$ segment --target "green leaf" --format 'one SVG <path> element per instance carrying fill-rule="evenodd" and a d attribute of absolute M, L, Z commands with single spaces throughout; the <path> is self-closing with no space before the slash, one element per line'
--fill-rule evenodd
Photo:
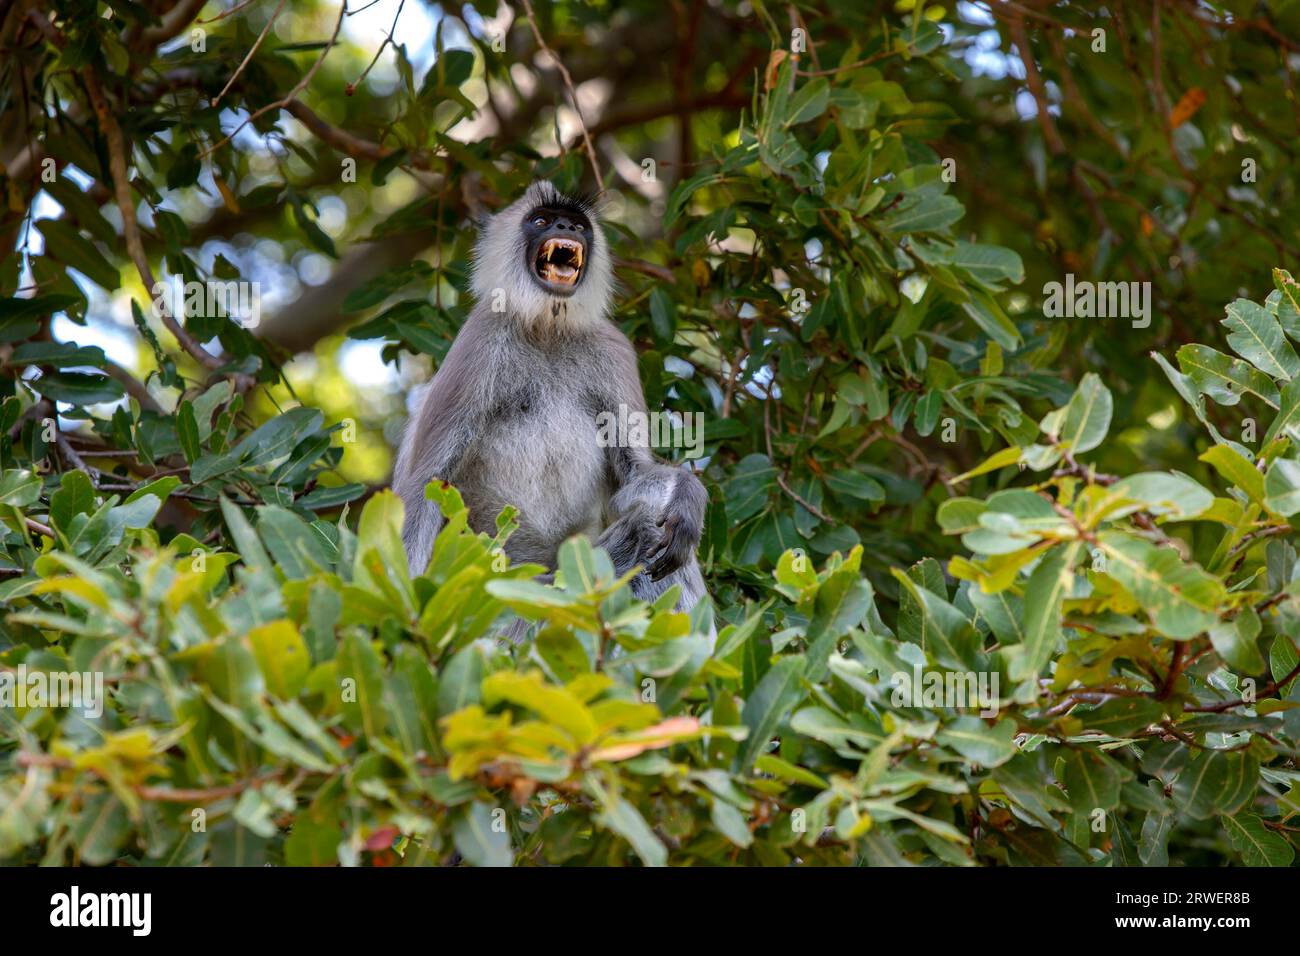
<path fill-rule="evenodd" d="M 1248 363 L 1224 354 L 1207 346 L 1191 344 L 1178 349 L 1177 356 L 1180 368 L 1191 380 L 1200 392 L 1222 405 L 1229 406 L 1236 405 L 1243 395 L 1254 395 L 1275 409 L 1279 406 L 1279 390 L 1274 381 Z"/>
<path fill-rule="evenodd" d="M 1157 472 L 1145 472 L 1123 478 L 1109 488 L 1106 501 L 1107 516 L 1111 521 L 1139 510 L 1145 510 L 1158 517 L 1167 517 L 1174 520 L 1183 520 L 1193 518 L 1208 510 L 1214 504 L 1214 495 L 1198 483 L 1182 475 Z M 1117 499 L 1127 499 L 1133 505 L 1112 508 L 1111 503 Z M 1225 451 L 1232 455 L 1237 454 L 1224 446 L 1216 446 L 1212 451 Z"/>
<path fill-rule="evenodd" d="M 202 452 L 200 441 L 198 425 L 192 403 L 187 400 L 180 403 L 177 413 L 177 432 L 179 441 L 187 462 L 191 464 L 198 460 Z"/>
<path fill-rule="evenodd" d="M 1110 810 L 1119 803 L 1121 785 L 1128 774 L 1116 761 L 1102 753 L 1077 749 L 1066 752 L 1063 780 L 1071 806 L 1076 814 L 1089 816 L 1097 809 Z"/>
<path fill-rule="evenodd" d="M 986 768 L 996 767 L 1011 759 L 1018 752 L 1014 740 L 1017 731 L 1015 720 L 1001 720 L 992 725 L 975 716 L 959 717 L 939 731 L 936 738 L 941 745 L 950 747 L 969 760 Z"/>
<path fill-rule="evenodd" d="M 9 469 L 0 474 L 0 505 L 22 508 L 39 501 L 42 485 L 41 477 L 25 470 Z"/>
<path fill-rule="evenodd" d="M 51 365 L 58 368 L 64 368 L 87 365 L 103 368 L 106 363 L 106 358 L 101 347 L 81 346 L 74 343 L 51 342 L 30 342 L 24 343 L 15 349 L 12 358 L 12 365 L 32 364 L 37 365 Z"/>
<path fill-rule="evenodd" d="M 1090 710 L 1075 709 L 1071 716 L 1079 717 L 1086 729 L 1119 738 L 1126 737 L 1163 719 L 1164 709 L 1160 702 L 1147 697 L 1117 697 L 1106 701 L 1099 706 Z"/>
<path fill-rule="evenodd" d="M 962 612 L 938 595 L 914 581 L 910 575 L 891 569 L 893 575 L 902 586 L 905 597 L 901 601 L 899 625 L 900 638 L 916 643 L 936 660 L 947 667 L 962 670 L 971 669 L 975 662 L 970 659 L 976 640 L 974 625 Z"/>
<path fill-rule="evenodd" d="M 50 496 L 50 517 L 55 526 L 67 532 L 74 517 L 80 514 L 93 514 L 96 509 L 96 499 L 95 490 L 88 476 L 82 471 L 72 471 L 62 475 L 60 490 Z"/>
<path fill-rule="evenodd" d="M 745 816 L 737 808 L 721 799 L 713 798 L 710 818 L 715 828 L 733 844 L 743 849 L 750 847 L 755 839 L 748 826 Z"/>
<path fill-rule="evenodd" d="M 33 388 L 48 399 L 83 406 L 115 401 L 125 394 L 122 386 L 117 380 L 107 376 L 66 371 L 48 373 L 28 382 Z"/>
<path fill-rule="evenodd" d="M 478 644 L 468 644 L 454 655 L 439 677 L 437 711 L 440 718 L 481 701 L 481 685 L 486 669 L 486 661 L 483 650 Z"/>
<path fill-rule="evenodd" d="M 1254 867 L 1289 867 L 1294 859 L 1295 853 L 1291 843 L 1281 834 L 1268 828 L 1260 817 L 1252 813 L 1237 813 L 1220 817 L 1234 848 L 1241 854 L 1244 865 Z"/>
<path fill-rule="evenodd" d="M 1019 331 L 1002 309 L 992 297 L 982 292 L 976 292 L 971 295 L 969 299 L 961 303 L 961 307 L 967 314 L 986 335 L 1004 349 L 1013 350 L 1018 349 L 1022 341 Z"/>
<path fill-rule="evenodd" d="M 74 226 L 62 220 L 44 219 L 34 223 L 44 237 L 46 254 L 52 256 L 70 267 L 75 269 L 110 293 L 120 286 L 119 270 L 111 264 L 91 241 L 82 236 Z"/>
<path fill-rule="evenodd" d="M 1255 757 L 1245 752 L 1208 751 L 1195 755 L 1182 770 L 1174 782 L 1172 796 L 1178 809 L 1197 819 L 1205 819 L 1216 814 L 1232 814 L 1254 795 L 1259 782 L 1259 765 Z"/>
<path fill-rule="evenodd" d="M 269 692 L 282 700 L 290 700 L 296 696 L 305 683 L 311 662 L 306 645 L 294 624 L 287 620 L 279 620 L 252 628 L 248 633 L 248 638 Z"/>
<path fill-rule="evenodd" d="M 344 636 L 339 645 L 335 659 L 338 666 L 339 692 L 345 719 L 349 727 L 364 734 L 368 738 L 373 738 L 383 732 L 387 724 L 383 706 L 382 668 L 379 659 L 367 638 L 355 631 Z"/>
<path fill-rule="evenodd" d="M 1270 648 L 1269 669 L 1274 681 L 1282 681 L 1300 662 L 1300 655 L 1297 651 L 1295 639 L 1286 634 L 1279 634 L 1274 640 Z M 1284 699 L 1290 696 L 1291 691 L 1296 687 L 1300 678 L 1295 678 L 1278 688 L 1278 697 Z"/>
<path fill-rule="evenodd" d="M 734 766 L 735 771 L 747 771 L 759 755 L 767 750 L 769 742 L 778 724 L 802 695 L 801 683 L 807 663 L 802 656 L 784 656 L 774 661 L 747 699 L 741 713 L 742 722 L 749 730 L 744 746 L 737 754 Z"/>
<path fill-rule="evenodd" d="M 651 321 L 651 326 L 657 339 L 662 342 L 671 342 L 675 334 L 676 328 L 675 306 L 667 290 L 662 287 L 657 287 L 652 290 L 649 301 Z"/>
<path fill-rule="evenodd" d="M 821 115 L 827 108 L 829 101 L 829 81 L 823 77 L 817 77 L 801 87 L 789 101 L 788 111 L 782 123 L 787 127 L 810 121 Z"/>
<path fill-rule="evenodd" d="M 458 816 L 453 826 L 453 838 L 457 852 L 469 863 L 478 867 L 508 867 L 512 865 L 513 857 L 509 834 L 504 824 L 504 808 L 494 808 L 481 801 L 474 801 Z"/>
<path fill-rule="evenodd" d="M 76 848 L 80 864 L 99 867 L 115 860 L 131 832 L 131 826 L 125 805 L 114 795 L 107 792 L 88 797 L 82 811 L 73 819 L 70 836 Z"/>
<path fill-rule="evenodd" d="M 1293 441 L 1300 441 L 1300 380 L 1293 380 L 1285 385 L 1281 393 L 1279 411 L 1264 436 L 1262 443 L 1266 446 L 1276 438 L 1284 430 Z"/>
<path fill-rule="evenodd" d="M 1059 428 L 1055 432 L 1058 443 L 1068 446 L 1071 453 L 1077 455 L 1091 450 L 1099 446 L 1108 433 L 1113 409 L 1113 401 L 1110 392 L 1096 373 L 1087 373 L 1064 409 Z M 1044 431 L 1052 434 L 1054 430 L 1045 423 L 1043 427 Z"/>
<path fill-rule="evenodd" d="M 1300 512 L 1300 462 L 1294 459 L 1278 458 L 1271 463 L 1263 481 L 1265 494 L 1264 505 L 1269 511 L 1287 517 Z"/>
<path fill-rule="evenodd" d="M 256 571 L 269 573 L 272 568 L 271 561 L 250 524 L 240 508 L 223 496 L 219 499 L 221 510 L 232 537 L 245 563 Z"/>
<path fill-rule="evenodd" d="M 1227 340 L 1232 349 L 1267 375 L 1288 382 L 1300 373 L 1300 358 L 1286 339 L 1278 322 L 1266 309 L 1246 299 L 1237 299 L 1226 307 L 1227 317 L 1221 323 L 1230 330 Z"/>
<path fill-rule="evenodd" d="M 369 552 L 377 553 L 388 578 L 405 586 L 409 581 L 409 568 L 401 534 L 403 519 L 403 505 L 401 500 L 392 490 L 384 490 L 374 495 L 366 502 L 358 526 L 358 538 L 353 573 L 356 580 L 363 582 L 371 580 L 371 567 L 367 564 Z"/>
<path fill-rule="evenodd" d="M 305 578 L 319 571 L 332 568 L 333 564 L 321 535 L 293 512 L 278 506 L 259 506 L 257 531 L 280 570 L 290 579 Z"/>
<path fill-rule="evenodd" d="M 665 866 L 667 862 L 667 850 L 648 825 L 634 805 L 621 797 L 614 797 L 608 801 L 596 818 L 599 824 L 617 834 L 628 842 L 646 866 L 655 867 Z"/>
<path fill-rule="evenodd" d="M 872 606 L 874 595 L 870 584 L 855 567 L 845 567 L 833 573 L 819 588 L 813 603 L 813 615 L 805 633 L 808 644 L 806 674 L 809 681 L 819 681 L 824 676 L 828 660 L 838 641 L 860 623 Z"/>
<path fill-rule="evenodd" d="M 1266 666 L 1256 641 L 1262 627 L 1258 613 L 1252 607 L 1247 607 L 1232 620 L 1218 624 L 1210 630 L 1210 638 L 1215 651 L 1235 669 L 1245 674 L 1258 674 L 1264 672 Z"/>
<path fill-rule="evenodd" d="M 1012 250 L 1001 246 L 958 241 L 944 257 L 943 261 L 952 266 L 963 270 L 985 285 L 997 286 L 1004 282 L 1018 284 L 1024 280 L 1024 267 L 1019 255 Z"/>
<path fill-rule="evenodd" d="M 1143 539 L 1118 531 L 1108 531 L 1099 536 L 1099 544 L 1107 557 L 1106 572 L 1129 591 L 1150 616 L 1155 627 L 1171 638 L 1182 640 L 1191 639 L 1214 626 L 1226 596 L 1222 582 L 1208 574 L 1195 564 L 1186 562 L 1174 547 L 1158 547 Z"/>
<path fill-rule="evenodd" d="M 895 234 L 942 230 L 960 219 L 964 213 L 964 207 L 957 199 L 949 195 L 929 193 L 916 196 L 913 201 L 905 201 L 879 223 L 881 228 Z"/>
<path fill-rule="evenodd" d="M 1025 616 L 1025 640 L 1021 646 L 1023 650 L 1013 661 L 1011 676 L 1016 681 L 1035 681 L 1060 642 L 1060 623 L 1062 603 L 1073 587 L 1074 576 L 1073 567 L 1081 545 L 1078 541 L 1053 548 L 1043 557 L 1027 583 L 1024 596 Z"/>
<path fill-rule="evenodd" d="M 1265 495 L 1264 478 L 1251 462 L 1247 461 L 1240 453 L 1225 445 L 1215 445 L 1202 454 L 1199 459 L 1212 465 L 1224 478 L 1244 492 L 1252 501 L 1263 503 Z"/>

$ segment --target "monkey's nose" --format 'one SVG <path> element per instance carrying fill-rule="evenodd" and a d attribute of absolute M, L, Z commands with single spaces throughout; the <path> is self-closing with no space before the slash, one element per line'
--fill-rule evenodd
<path fill-rule="evenodd" d="M 579 231 L 579 226 L 571 219 L 561 216 L 556 219 L 552 227 L 559 230 Z"/>

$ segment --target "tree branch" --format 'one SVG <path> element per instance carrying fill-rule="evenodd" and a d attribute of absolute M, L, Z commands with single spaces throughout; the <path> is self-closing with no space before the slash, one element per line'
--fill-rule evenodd
<path fill-rule="evenodd" d="M 138 226 L 127 168 L 127 152 L 120 126 L 110 110 L 97 77 L 90 67 L 82 67 L 81 74 L 87 87 L 97 119 L 106 139 L 116 200 L 123 222 L 123 233 L 128 253 L 135 265 L 147 292 L 152 294 L 155 282 Z M 180 324 L 164 303 L 159 309 L 163 323 L 173 335 L 182 348 L 207 369 L 216 369 L 223 364 L 221 359 L 208 353 Z"/>

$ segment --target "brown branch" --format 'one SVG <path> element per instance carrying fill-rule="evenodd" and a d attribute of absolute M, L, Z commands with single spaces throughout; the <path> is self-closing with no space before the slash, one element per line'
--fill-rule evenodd
<path fill-rule="evenodd" d="M 300 100 L 293 99 L 282 105 L 284 109 L 302 123 L 307 129 L 324 142 L 339 151 L 348 155 L 378 162 L 392 155 L 397 150 L 360 137 L 327 122 Z M 431 172 L 433 165 L 428 157 L 419 153 L 413 153 L 405 164 Z"/>
<path fill-rule="evenodd" d="M 127 169 L 127 151 L 121 129 L 109 107 L 94 71 L 89 67 L 83 67 L 81 73 L 86 84 L 97 119 L 106 139 L 116 200 L 123 222 L 123 233 L 128 253 L 135 265 L 148 294 L 152 294 L 155 282 L 143 244 L 137 220 Z M 223 364 L 221 359 L 208 353 L 180 324 L 164 303 L 159 310 L 163 323 L 186 351 L 206 368 L 215 369 Z"/>
<path fill-rule="evenodd" d="M 1300 675 L 1300 663 L 1297 663 L 1289 673 L 1279 680 L 1274 681 L 1262 690 L 1258 695 L 1255 701 L 1237 700 L 1228 701 L 1206 706 L 1184 706 L 1184 712 L 1207 713 L 1217 713 L 1250 703 L 1255 703 L 1278 691 Z"/>
<path fill-rule="evenodd" d="M 27 16 L 38 28 L 48 41 L 58 49 L 63 49 L 66 45 L 66 39 L 63 35 L 41 11 L 33 9 L 28 11 Z"/>
<path fill-rule="evenodd" d="M 631 258 L 616 257 L 614 262 L 615 268 L 642 274 L 667 282 L 672 283 L 676 281 L 674 274 L 670 268 L 639 259 Z"/>
<path fill-rule="evenodd" d="M 839 67 L 824 69 L 816 69 L 807 71 L 801 70 L 796 71 L 798 76 L 812 77 L 827 76 L 859 68 L 899 54 L 895 50 L 890 50 L 880 52 L 866 58 Z"/>
<path fill-rule="evenodd" d="M 148 46 L 156 46 L 167 41 L 181 32 L 194 19 L 205 4 L 207 0 L 181 0 L 170 11 L 162 16 L 159 26 L 143 30 L 140 36 L 141 44 Z"/>
<path fill-rule="evenodd" d="M 175 788 L 136 784 L 131 789 L 142 799 L 154 801 L 195 804 L 200 803 L 209 803 L 237 795 L 244 791 L 283 776 L 284 770 L 270 773 L 215 788 Z M 15 758 L 16 765 L 24 768 L 41 767 L 64 770 L 75 770 L 75 763 L 68 759 L 42 753 L 24 751 L 18 753 Z M 105 780 L 104 774 L 94 767 L 88 769 Z"/>
<path fill-rule="evenodd" d="M 56 444 L 65 459 L 74 469 L 86 473 L 93 481 L 100 475 L 99 470 L 88 465 L 71 445 L 61 432 L 56 431 Z"/>
<path fill-rule="evenodd" d="M 24 522 L 29 529 L 53 540 L 57 540 L 56 536 L 52 528 L 33 519 L 28 517 L 24 517 Z"/>
<path fill-rule="evenodd" d="M 1170 666 L 1165 678 L 1156 696 L 1156 700 L 1165 700 L 1171 695 L 1174 685 L 1184 666 L 1184 658 L 1186 647 L 1185 642 L 1179 641 L 1174 644 Z"/>
<path fill-rule="evenodd" d="M 1055 156 L 1063 154 L 1066 149 L 1048 108 L 1048 100 L 1044 84 L 1033 57 L 1021 12 L 1018 10 L 1008 18 L 1008 29 L 1024 66 L 1028 88 L 1036 103 L 1038 121 L 1050 152 Z"/>

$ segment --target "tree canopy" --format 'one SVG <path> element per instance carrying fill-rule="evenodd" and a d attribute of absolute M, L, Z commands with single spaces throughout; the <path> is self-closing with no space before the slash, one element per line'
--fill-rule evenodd
<path fill-rule="evenodd" d="M 0 365 L 0 861 L 96 864 L 621 864 L 1292 865 L 1298 805 L 1300 438 L 1300 201 L 1295 174 L 1300 6 L 1160 0 L 1135 4 L 842 2 L 365 2 L 0 0 Z M 494 536 L 473 533 L 456 489 L 429 486 L 448 520 L 425 573 L 410 575 L 388 478 L 410 391 L 434 373 L 468 312 L 474 223 L 540 178 L 597 196 L 621 285 L 613 320 L 635 343 L 649 407 L 703 421 L 702 458 L 670 445 L 661 454 L 696 467 L 711 494 L 701 554 L 715 619 L 635 600 L 604 554 L 579 538 L 564 545 L 553 586 L 502 556 L 518 515 L 503 511 Z M 496 637 L 512 614 L 537 625 L 522 645 Z M 86 683 L 75 701 L 53 695 L 75 675 Z"/>

